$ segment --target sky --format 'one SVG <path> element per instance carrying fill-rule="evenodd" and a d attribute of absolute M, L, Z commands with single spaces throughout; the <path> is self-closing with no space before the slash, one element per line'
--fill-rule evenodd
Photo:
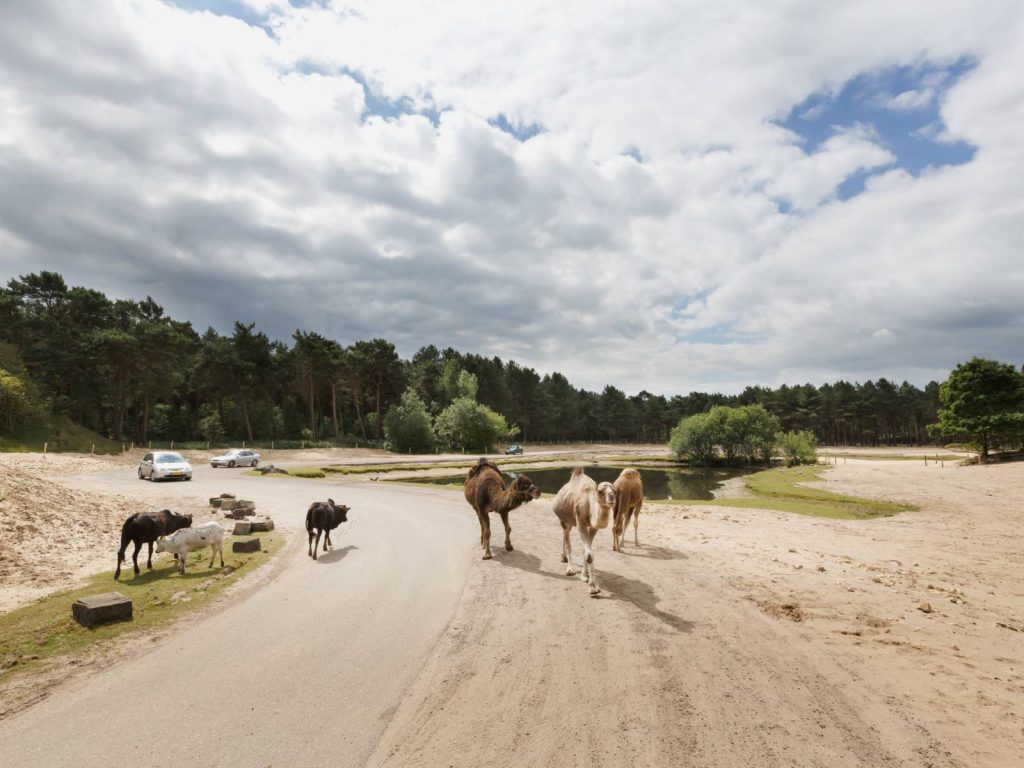
<path fill-rule="evenodd" d="M 1019 0 L 927 0 L 835 2 L 816 0 L 469 1 L 103 0 L 0 2 L 0 282 L 45 269 L 114 298 L 155 298 L 171 316 L 228 333 L 237 319 L 287 341 L 295 329 L 319 332 L 343 343 L 384 336 L 407 358 L 425 343 L 517 361 L 542 373 L 561 371 L 577 386 L 670 394 L 884 377 L 924 385 L 974 356 L 1024 363 L 1024 9 Z"/>

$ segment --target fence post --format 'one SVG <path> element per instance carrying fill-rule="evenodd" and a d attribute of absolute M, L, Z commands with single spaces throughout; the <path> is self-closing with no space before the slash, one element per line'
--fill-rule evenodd
<path fill-rule="evenodd" d="M 275 449 L 274 448 L 274 441 L 272 440 L 271 446 L 271 450 Z"/>
<path fill-rule="evenodd" d="M 95 443 L 93 443 L 91 449 L 91 453 L 94 454 L 95 454 Z"/>
<path fill-rule="evenodd" d="M 44 443 L 44 449 L 43 451 L 44 459 L 46 455 L 48 450 L 48 441 L 47 441 L 45 442 Z"/>
<path fill-rule="evenodd" d="M 171 440 L 170 445 L 170 449 L 173 450 L 174 448 L 174 442 L 175 441 Z"/>

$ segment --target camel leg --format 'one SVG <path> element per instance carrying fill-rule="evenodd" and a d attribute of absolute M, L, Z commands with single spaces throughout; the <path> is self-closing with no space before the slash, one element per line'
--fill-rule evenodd
<path fill-rule="evenodd" d="M 490 531 L 489 516 L 478 512 L 481 528 L 481 543 L 483 551 L 482 560 L 492 559 L 492 554 L 490 548 Z"/>
<path fill-rule="evenodd" d="M 638 534 L 638 528 L 639 514 L 641 509 L 642 503 L 639 503 L 636 508 L 633 515 L 634 540 L 635 546 L 639 547 Z"/>
<path fill-rule="evenodd" d="M 499 513 L 502 520 L 505 532 L 505 547 L 506 551 L 513 551 L 513 547 L 510 538 L 511 528 L 508 519 L 508 511 L 503 513 Z"/>
<path fill-rule="evenodd" d="M 570 537 L 570 530 L 572 529 L 563 526 L 563 547 L 562 562 L 568 563 L 565 572 L 567 576 L 571 576 L 576 575 L 577 571 L 573 569 L 572 560 L 572 551 Z"/>
<path fill-rule="evenodd" d="M 624 520 L 624 516 L 620 514 L 615 519 L 612 526 L 613 551 L 621 551 L 621 542 L 623 534 Z"/>
<path fill-rule="evenodd" d="M 593 565 L 593 552 L 592 548 L 597 529 L 589 528 L 589 526 L 584 526 L 580 528 L 584 543 L 585 559 L 584 571 L 580 578 L 590 584 L 590 593 L 592 596 L 600 593 L 600 588 L 597 582 L 596 572 Z"/>

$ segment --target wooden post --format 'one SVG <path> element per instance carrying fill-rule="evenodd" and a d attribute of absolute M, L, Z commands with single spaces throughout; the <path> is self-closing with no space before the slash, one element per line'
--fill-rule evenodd
<path fill-rule="evenodd" d="M 95 454 L 95 443 L 93 443 L 91 449 L 91 453 L 94 454 Z"/>
<path fill-rule="evenodd" d="M 244 440 L 242 442 L 242 448 L 244 449 L 246 446 L 246 444 Z"/>
<path fill-rule="evenodd" d="M 275 449 L 274 448 L 274 442 L 272 439 L 271 450 Z"/>
<path fill-rule="evenodd" d="M 44 459 L 46 455 L 48 450 L 48 441 L 44 443 L 44 449 L 43 451 Z"/>
<path fill-rule="evenodd" d="M 132 441 L 130 450 L 134 450 L 134 441 Z"/>
<path fill-rule="evenodd" d="M 174 442 L 175 441 L 171 440 L 170 445 L 171 450 L 175 449 L 174 448 Z"/>

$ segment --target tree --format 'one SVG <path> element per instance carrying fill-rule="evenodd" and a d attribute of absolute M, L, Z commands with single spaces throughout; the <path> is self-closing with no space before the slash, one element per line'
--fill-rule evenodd
<path fill-rule="evenodd" d="M 18 377 L 0 368 L 0 428 L 12 434 L 15 429 L 32 409 L 25 383 Z"/>
<path fill-rule="evenodd" d="M 938 413 L 938 422 L 929 426 L 927 431 L 934 437 L 947 438 L 957 436 L 963 436 L 980 447 L 981 461 L 987 460 L 991 447 L 1011 440 L 1018 441 L 1024 430 L 1024 377 L 1013 366 L 981 358 L 974 358 L 957 366 L 940 388 L 939 394 L 942 406 Z"/>
<path fill-rule="evenodd" d="M 817 458 L 814 433 L 806 431 L 795 431 L 781 432 L 777 434 L 776 441 L 778 448 L 787 461 L 787 466 L 793 466 L 799 464 L 809 464 L 817 462 Z"/>
<path fill-rule="evenodd" d="M 393 450 L 423 453 L 429 452 L 433 447 L 434 440 L 431 421 L 427 408 L 414 387 L 409 387 L 403 395 L 399 404 L 392 406 L 388 411 L 384 419 L 385 434 Z"/>
<path fill-rule="evenodd" d="M 511 430 L 503 416 L 468 397 L 459 397 L 435 419 L 434 430 L 439 442 L 452 448 L 490 450 L 499 439 L 507 438 Z"/>
<path fill-rule="evenodd" d="M 684 417 L 672 431 L 669 446 L 672 453 L 679 459 L 689 456 L 697 463 L 708 464 L 715 460 L 718 438 L 715 424 L 709 413 L 700 413 L 688 417 Z"/>

